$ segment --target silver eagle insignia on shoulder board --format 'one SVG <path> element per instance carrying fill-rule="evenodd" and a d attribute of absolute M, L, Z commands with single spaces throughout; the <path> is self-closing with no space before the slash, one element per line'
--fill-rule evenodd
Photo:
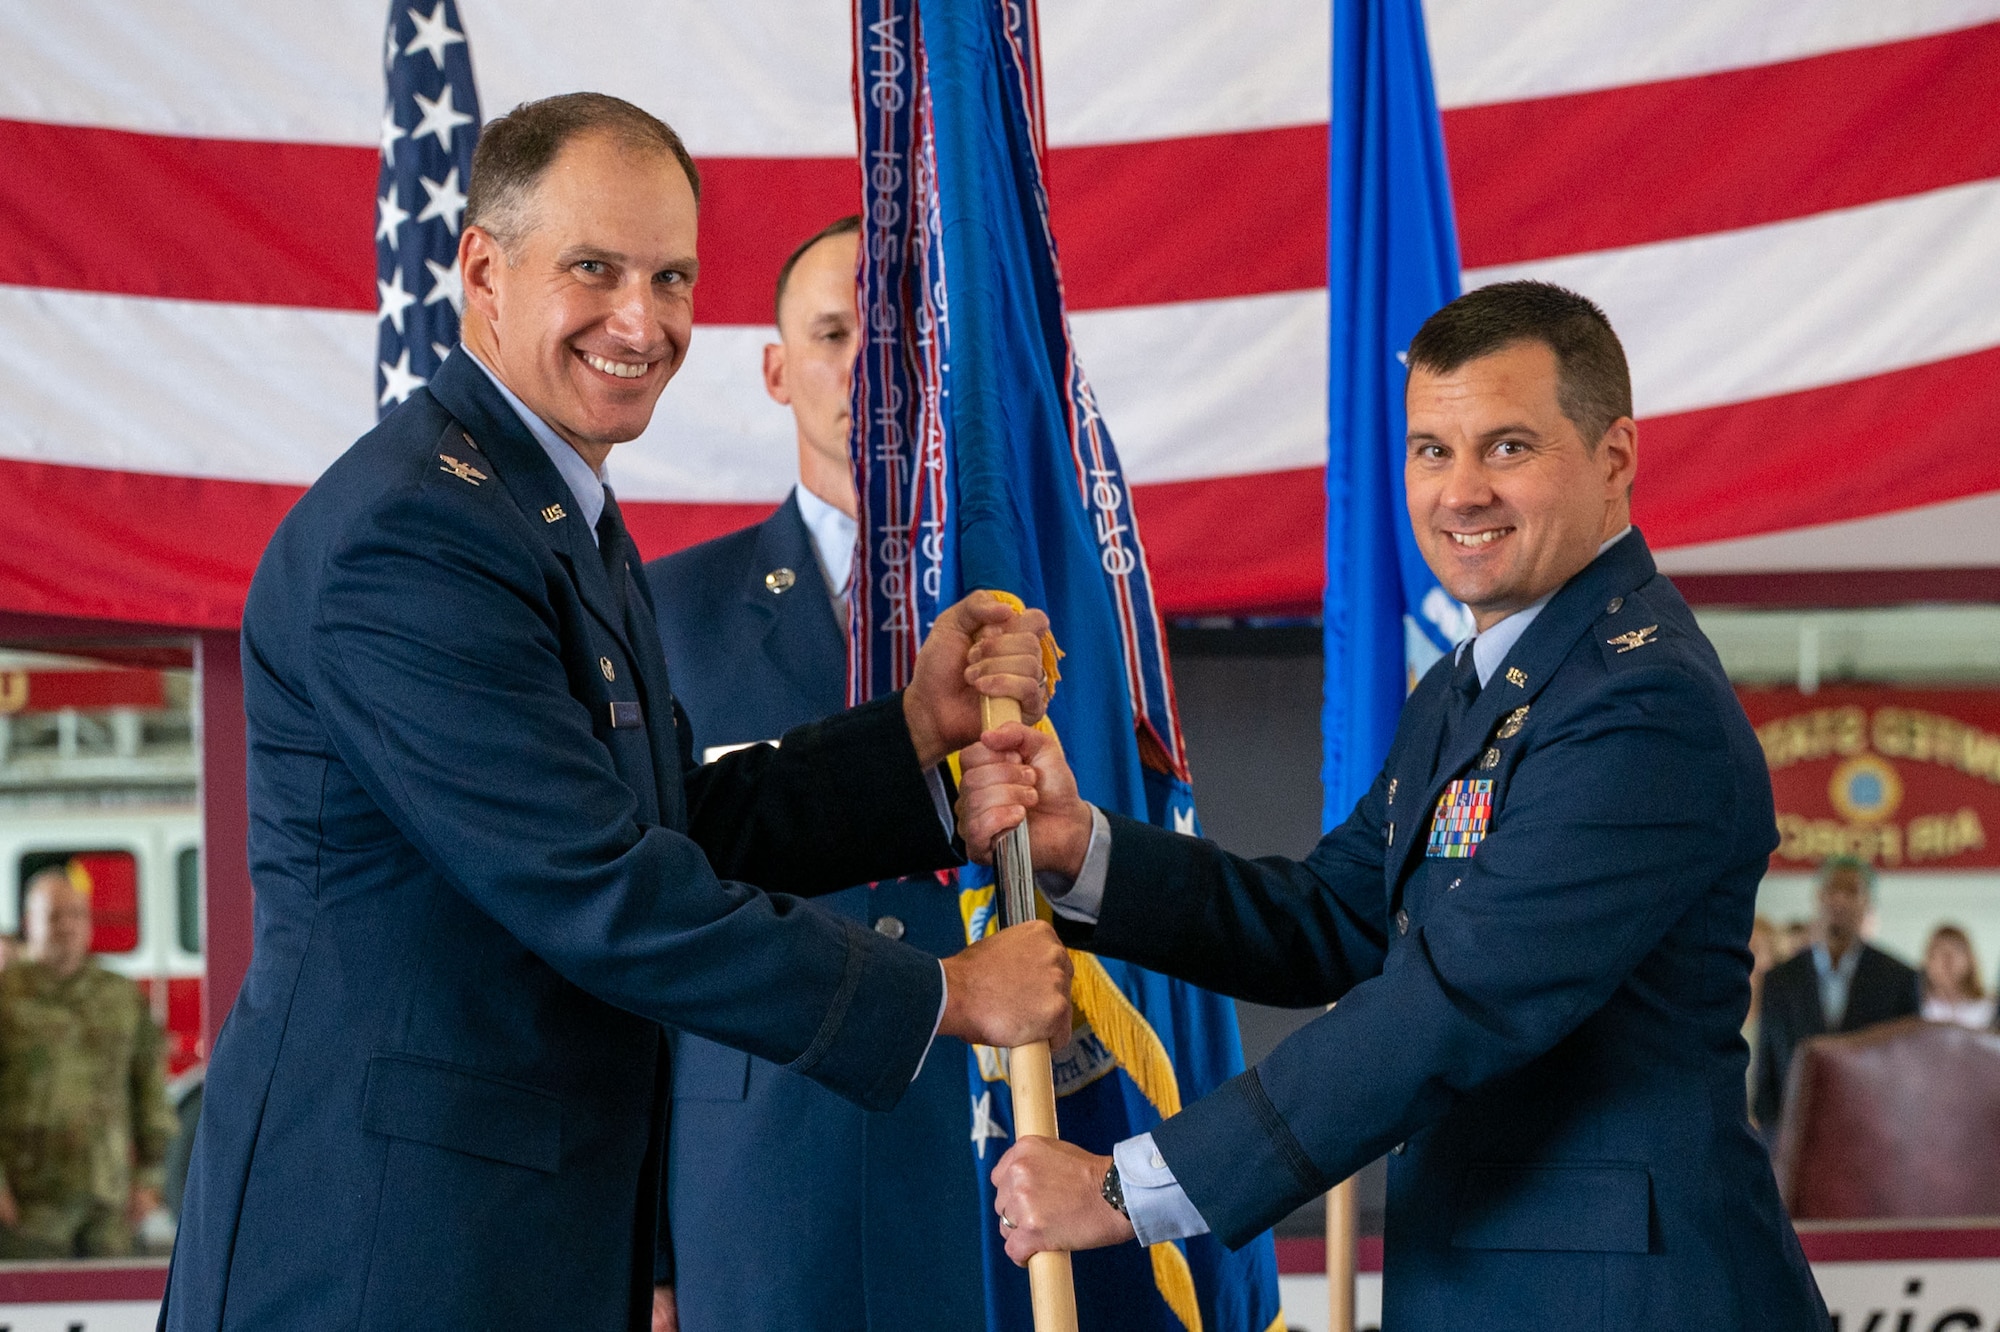
<path fill-rule="evenodd" d="M 440 469 L 476 486 L 488 478 L 484 472 L 450 455 L 439 454 L 442 464 Z"/>
<path fill-rule="evenodd" d="M 1619 655 L 1651 644 L 1655 641 L 1653 637 L 1660 627 L 1656 624 L 1622 634 L 1606 640 L 1608 645 L 1617 646 Z"/>

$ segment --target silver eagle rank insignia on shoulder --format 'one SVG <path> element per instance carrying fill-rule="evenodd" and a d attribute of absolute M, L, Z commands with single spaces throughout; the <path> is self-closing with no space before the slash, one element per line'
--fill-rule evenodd
<path fill-rule="evenodd" d="M 440 454 L 441 465 L 440 470 L 451 474 L 475 486 L 488 479 L 486 474 L 470 464 L 462 461 L 452 455 Z"/>
<path fill-rule="evenodd" d="M 1606 640 L 1607 645 L 1616 646 L 1620 655 L 1652 644 L 1656 641 L 1653 636 L 1657 634 L 1659 626 L 1656 624 L 1615 636 Z"/>

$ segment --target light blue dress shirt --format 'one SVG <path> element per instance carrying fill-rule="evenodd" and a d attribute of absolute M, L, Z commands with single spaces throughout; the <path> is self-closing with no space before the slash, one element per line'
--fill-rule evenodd
<path fill-rule="evenodd" d="M 1148 1132 L 1120 1142 L 1112 1151 L 1138 1242 L 1146 1245 L 1208 1233 L 1209 1227 L 1177 1181 Z M 1065 890 L 1060 874 L 1038 873 L 1038 884 L 1058 915 L 1093 925 L 1101 912 L 1109 857 L 1110 829 L 1103 812 L 1092 805 L 1092 833 L 1077 878 Z M 1551 593 L 1501 620 L 1457 647 L 1460 654 L 1470 645 L 1482 689 L 1555 593 Z M 1599 546 L 1599 556 L 1632 532 L 1630 524 Z M 1849 980 L 1858 947 L 1846 958 Z M 1827 993 L 1826 971 L 1821 972 L 1822 1003 Z M 1844 1013 L 1845 983 L 1839 993 Z"/>
<path fill-rule="evenodd" d="M 1849 946 L 1838 963 L 1833 962 L 1824 943 L 1813 943 L 1811 951 L 1817 977 L 1820 1004 L 1826 1028 L 1830 1032 L 1838 1031 L 1848 1006 L 1852 985 L 1863 946 L 1857 941 Z"/>
<path fill-rule="evenodd" d="M 548 456 L 567 486 L 594 544 L 598 542 L 597 525 L 606 506 L 608 475 L 604 469 L 593 469 L 576 450 L 518 398 L 481 359 L 462 345 L 458 348 L 482 370 Z"/>

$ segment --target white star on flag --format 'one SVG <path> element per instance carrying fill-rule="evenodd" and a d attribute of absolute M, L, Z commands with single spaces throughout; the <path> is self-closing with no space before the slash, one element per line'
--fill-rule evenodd
<path fill-rule="evenodd" d="M 988 1089 L 972 1102 L 973 1122 L 971 1136 L 979 1159 L 983 1161 L 986 1142 L 994 1138 L 1009 1138 L 1009 1133 L 993 1118 L 992 1092 Z"/>
<path fill-rule="evenodd" d="M 385 56 L 384 67 L 386 71 L 392 68 L 399 53 L 398 46 L 394 31 L 393 16 L 391 26 L 385 35 Z"/>
<path fill-rule="evenodd" d="M 1171 810 L 1173 829 L 1176 833 L 1192 836 L 1196 836 L 1196 815 L 1194 809 L 1190 807 L 1184 811 L 1180 809 Z"/>
<path fill-rule="evenodd" d="M 414 9 L 407 11 L 417 30 L 416 34 L 404 49 L 402 54 L 411 55 L 421 50 L 429 52 L 438 70 L 443 68 L 445 47 L 465 41 L 461 34 L 451 28 L 444 14 L 445 4 L 440 0 L 427 20 Z"/>
<path fill-rule="evenodd" d="M 463 308 L 463 293 L 462 274 L 456 260 L 448 267 L 426 258 L 425 264 L 432 278 L 432 286 L 422 302 L 426 307 L 441 300 L 449 300 L 454 310 L 462 316 Z"/>
<path fill-rule="evenodd" d="M 418 388 L 425 386 L 427 381 L 424 377 L 414 374 L 409 368 L 409 350 L 404 348 L 396 364 L 379 363 L 385 386 L 377 406 L 387 407 L 392 401 L 399 404 Z"/>
<path fill-rule="evenodd" d="M 444 361 L 450 353 L 451 349 L 443 344 L 435 341 L 429 345 L 434 356 L 439 362 Z"/>
<path fill-rule="evenodd" d="M 381 127 L 380 149 L 387 164 L 392 168 L 395 164 L 395 153 L 394 146 L 397 141 L 407 136 L 407 132 L 396 123 L 393 107 L 385 107 Z"/>
<path fill-rule="evenodd" d="M 403 286 L 401 269 L 393 270 L 391 283 L 378 280 L 378 290 L 380 298 L 380 307 L 378 311 L 378 322 L 384 318 L 389 319 L 400 336 L 404 330 L 404 311 L 418 299 Z"/>
<path fill-rule="evenodd" d="M 451 150 L 452 133 L 455 128 L 473 123 L 473 117 L 459 112 L 454 107 L 454 88 L 447 83 L 436 102 L 419 93 L 413 93 L 414 100 L 423 112 L 422 118 L 411 134 L 413 141 L 428 134 L 436 137 L 447 152 Z"/>
<path fill-rule="evenodd" d="M 399 205 L 393 188 L 378 199 L 378 225 L 374 236 L 377 241 L 386 239 L 394 251 L 399 247 L 399 228 L 411 215 Z"/>
<path fill-rule="evenodd" d="M 469 199 L 458 187 L 458 171 L 454 166 L 441 184 L 421 176 L 418 181 L 430 199 L 416 218 L 420 222 L 435 219 L 442 219 L 453 236 L 458 233 L 460 216 Z"/>

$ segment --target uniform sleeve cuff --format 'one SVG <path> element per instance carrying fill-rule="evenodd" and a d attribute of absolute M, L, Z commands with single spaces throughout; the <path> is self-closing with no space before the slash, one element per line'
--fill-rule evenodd
<path fill-rule="evenodd" d="M 1085 856 L 1075 879 L 1065 885 L 1062 875 L 1047 871 L 1037 873 L 1037 885 L 1058 915 L 1085 924 L 1095 924 L 1100 914 L 1105 891 L 1111 840 L 1109 823 L 1101 809 L 1091 805 L 1092 829 Z"/>
<path fill-rule="evenodd" d="M 1128 1214 L 1139 1242 L 1147 1246 L 1209 1233 L 1209 1227 L 1183 1190 L 1148 1132 L 1118 1143 L 1112 1155 L 1119 1172 Z"/>

